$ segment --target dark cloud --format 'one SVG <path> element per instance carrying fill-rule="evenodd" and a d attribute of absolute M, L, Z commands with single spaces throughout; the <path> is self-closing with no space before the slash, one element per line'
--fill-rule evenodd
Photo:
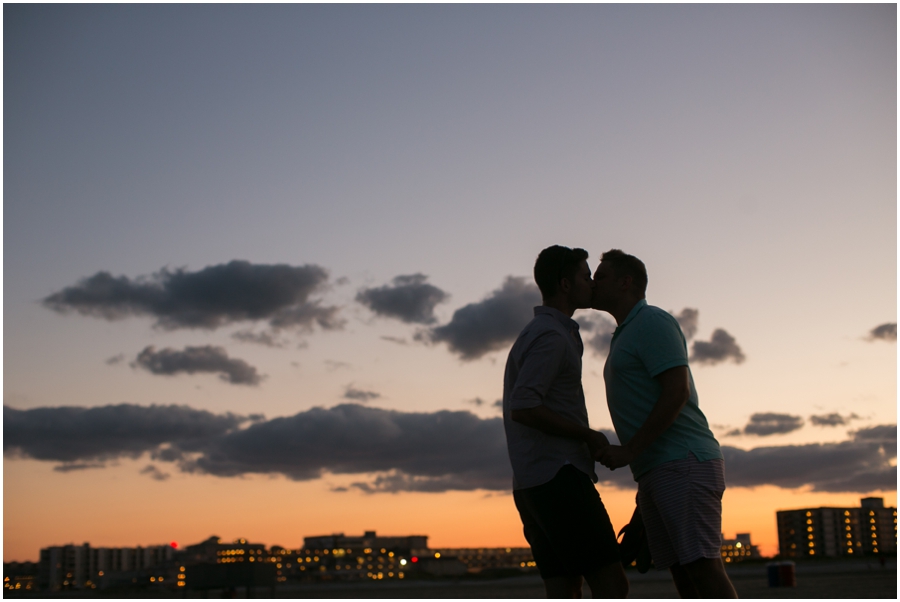
<path fill-rule="evenodd" d="M 230 336 L 238 341 L 252 343 L 274 348 L 282 348 L 286 346 L 287 342 L 277 336 L 276 331 L 268 331 L 254 332 L 250 330 L 243 330 L 234 333 Z"/>
<path fill-rule="evenodd" d="M 98 468 L 104 468 L 107 464 L 103 462 L 76 462 L 72 463 L 65 463 L 58 465 L 53 468 L 54 471 L 65 473 Z"/>
<path fill-rule="evenodd" d="M 446 292 L 426 282 L 427 276 L 420 274 L 396 276 L 391 284 L 375 288 L 365 288 L 359 291 L 356 297 L 356 301 L 364 305 L 379 316 L 395 318 L 407 323 L 431 324 L 436 321 L 433 312 L 436 305 L 446 300 L 449 296 Z"/>
<path fill-rule="evenodd" d="M 824 415 L 812 415 L 809 419 L 811 424 L 818 426 L 841 426 L 849 424 L 853 420 L 861 418 L 853 412 L 847 416 L 843 416 L 838 413 L 831 413 Z"/>
<path fill-rule="evenodd" d="M 724 329 L 716 329 L 713 333 L 712 338 L 710 342 L 698 341 L 694 341 L 691 361 L 696 363 L 712 365 L 729 360 L 739 364 L 745 360 L 745 356 L 733 337 L 727 333 Z"/>
<path fill-rule="evenodd" d="M 140 277 L 133 280 L 125 276 L 115 277 L 107 272 L 100 272 L 43 299 L 45 307 L 61 313 L 76 312 L 83 315 L 115 320 L 136 316 L 155 317 L 157 326 L 165 329 L 194 328 L 212 329 L 238 322 L 268 320 L 273 328 L 297 327 L 308 331 L 316 324 L 325 329 L 341 328 L 342 323 L 337 316 L 338 308 L 323 306 L 309 297 L 326 289 L 328 276 L 325 269 L 315 265 L 293 266 L 282 264 L 252 264 L 246 261 L 235 260 L 228 263 L 211 266 L 195 272 L 164 269 L 148 277 Z"/>
<path fill-rule="evenodd" d="M 773 413 L 755 413 L 750 418 L 748 423 L 743 430 L 743 434 L 751 435 L 764 436 L 789 433 L 802 428 L 804 422 L 802 417 L 787 414 Z"/>
<path fill-rule="evenodd" d="M 892 450 L 894 455 L 891 457 L 896 457 L 896 449 L 897 429 L 896 425 L 879 425 L 875 426 L 859 429 L 851 433 L 854 441 L 863 442 L 871 442 L 894 443 Z"/>
<path fill-rule="evenodd" d="M 381 336 L 380 339 L 397 344 L 402 345 L 407 345 L 408 341 L 404 338 L 389 336 Z"/>
<path fill-rule="evenodd" d="M 579 323 L 581 336 L 586 348 L 592 350 L 595 355 L 602 356 L 608 353 L 610 344 L 616 325 L 613 321 L 597 311 L 590 310 L 590 313 L 586 315 L 579 315 L 576 321 Z"/>
<path fill-rule="evenodd" d="M 105 360 L 106 365 L 116 365 L 123 362 L 125 358 L 124 354 L 120 353 Z"/>
<path fill-rule="evenodd" d="M 160 470 L 155 466 L 151 464 L 147 466 L 139 472 L 140 474 L 144 474 L 148 475 L 155 480 L 160 481 L 167 480 L 171 475 Z"/>
<path fill-rule="evenodd" d="M 489 403 L 480 397 L 476 397 L 476 398 L 468 400 L 465 402 L 478 407 L 488 406 L 492 408 L 502 410 L 502 399 L 498 399 L 491 403 Z"/>
<path fill-rule="evenodd" d="M 699 312 L 697 309 L 689 308 L 683 308 L 679 315 L 674 314 L 674 312 L 669 312 L 674 315 L 681 328 L 686 340 L 691 340 L 697 333 Z"/>
<path fill-rule="evenodd" d="M 464 360 L 474 360 L 490 352 L 502 349 L 514 341 L 522 329 L 533 318 L 533 307 L 542 303 L 538 287 L 524 278 L 509 276 L 500 288 L 494 291 L 482 301 L 469 304 L 455 311 L 450 323 L 420 334 L 417 338 L 436 342 L 445 342 L 452 352 L 456 353 Z"/>
<path fill-rule="evenodd" d="M 878 490 L 896 491 L 897 469 L 890 462 L 896 457 L 896 425 L 884 425 L 858 432 L 854 440 L 838 443 L 815 444 L 758 448 L 746 451 L 724 445 L 722 449 L 725 459 L 728 486 L 754 487 L 764 485 L 773 485 L 784 488 L 810 487 L 815 491 L 860 493 Z"/>
<path fill-rule="evenodd" d="M 167 348 L 156 351 L 153 346 L 146 347 L 137 357 L 133 365 L 147 370 L 156 375 L 173 375 L 181 373 L 218 373 L 221 379 L 233 384 L 258 385 L 262 378 L 257 372 L 256 368 L 241 359 L 230 358 L 224 348 L 208 345 L 196 347 L 187 346 L 183 351 Z"/>
<path fill-rule="evenodd" d="M 128 404 L 120 404 L 90 408 L 78 407 L 50 407 L 21 410 L 3 406 L 3 443 L 4 455 L 62 462 L 72 466 L 123 457 L 138 457 L 144 453 L 156 450 L 165 445 L 174 445 L 189 449 L 196 447 L 211 438 L 236 428 L 249 419 L 228 413 L 216 415 L 209 412 L 176 405 L 146 407 Z"/>
<path fill-rule="evenodd" d="M 363 402 L 366 402 L 381 397 L 381 394 L 376 392 L 357 389 L 350 385 L 348 385 L 343 395 L 345 399 Z"/>
<path fill-rule="evenodd" d="M 370 479 L 357 481 L 352 487 L 369 492 L 475 490 L 508 491 L 512 481 L 501 418 L 483 419 L 464 411 L 409 413 L 347 404 L 328 409 L 316 408 L 291 416 L 265 420 L 259 416 L 248 428 L 238 428 L 249 419 L 228 414 L 219 416 L 181 406 L 109 406 L 98 408 L 43 408 L 19 411 L 4 406 L 4 453 L 10 458 L 27 457 L 64 463 L 57 469 L 65 471 L 95 467 L 118 457 L 138 457 L 147 452 L 155 462 L 170 462 L 182 471 L 230 477 L 252 474 L 280 474 L 294 480 L 313 480 L 327 474 L 371 474 Z M 759 448 L 751 450 L 723 447 L 729 486 L 773 485 L 785 488 L 811 487 L 817 491 L 858 492 L 896 489 L 896 425 L 881 425 L 856 431 L 848 442 Z M 597 470 L 602 485 L 633 490 L 635 485 L 628 469 L 609 471 L 598 465 Z M 141 472 L 162 479 L 166 473 L 151 464 Z M 617 443 L 614 433 L 606 432 L 612 443 Z"/>
<path fill-rule="evenodd" d="M 393 482 L 373 481 L 368 485 L 377 490 L 399 490 L 407 487 L 421 491 L 456 489 L 469 490 L 483 488 L 503 491 L 510 487 L 511 475 L 502 425 L 500 418 L 482 419 L 466 411 L 441 411 L 433 413 L 410 413 L 372 408 L 354 404 L 345 404 L 330 409 L 314 408 L 291 417 L 277 418 L 212 439 L 202 455 L 191 462 L 182 464 L 182 469 L 223 476 L 234 476 L 251 473 L 282 474 L 294 480 L 318 479 L 325 471 L 338 474 L 379 473 L 394 475 Z"/>
<path fill-rule="evenodd" d="M 873 341 L 879 340 L 890 341 L 897 341 L 897 323 L 885 323 L 873 328 L 866 339 Z"/>

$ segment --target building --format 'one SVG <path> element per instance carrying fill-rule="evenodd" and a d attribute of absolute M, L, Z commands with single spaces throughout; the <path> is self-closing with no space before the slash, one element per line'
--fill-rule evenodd
<path fill-rule="evenodd" d="M 4 584 L 4 589 L 12 591 L 27 592 L 36 591 L 36 580 L 38 573 L 38 563 L 32 562 L 11 562 L 3 564 Z"/>
<path fill-rule="evenodd" d="M 828 507 L 781 511 L 777 511 L 777 519 L 780 555 L 785 558 L 835 557 L 846 557 L 870 554 L 896 554 L 897 544 L 897 507 L 884 507 L 883 498 L 863 498 L 859 508 L 842 508 Z"/>
<path fill-rule="evenodd" d="M 176 552 L 172 545 L 165 545 L 129 548 L 92 548 L 88 542 L 79 546 L 72 544 L 61 546 L 52 546 L 41 550 L 37 573 L 37 587 L 44 591 L 52 591 L 64 589 L 94 589 L 103 584 L 112 582 L 113 575 L 127 575 L 130 583 L 164 583 L 167 575 L 159 569 L 170 567 L 175 561 Z"/>
<path fill-rule="evenodd" d="M 499 570 L 513 570 L 526 571 L 537 568 L 530 548 L 445 548 L 429 550 L 426 558 L 449 559 L 457 559 L 465 566 L 468 573 L 480 573 L 484 571 Z"/>
<path fill-rule="evenodd" d="M 721 548 L 721 555 L 724 562 L 729 563 L 735 563 L 747 560 L 760 558 L 758 547 L 752 544 L 750 533 L 738 533 L 734 539 L 725 539 L 723 535 L 723 542 Z"/>

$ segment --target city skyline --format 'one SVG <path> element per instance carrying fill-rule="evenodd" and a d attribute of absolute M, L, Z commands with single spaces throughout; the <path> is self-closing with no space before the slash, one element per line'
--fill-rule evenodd
<path fill-rule="evenodd" d="M 429 532 L 435 547 L 517 547 L 525 544 L 509 490 L 511 479 L 498 407 L 506 352 L 540 298 L 529 274 L 538 251 L 552 243 L 588 249 L 592 270 L 603 251 L 618 247 L 643 259 L 649 270 L 648 302 L 675 313 L 687 337 L 700 404 L 727 458 L 723 532 L 751 532 L 766 556 L 778 548 L 774 512 L 792 507 L 847 506 L 874 495 L 896 507 L 896 5 L 264 6 L 4 5 L 4 11 L 4 560 L 22 560 L 53 541 L 102 541 L 109 545 L 200 540 L 212 533 L 288 545 L 310 532 Z M 577 311 L 586 344 L 583 380 L 591 426 L 612 433 L 601 374 L 612 323 L 607 313 Z M 599 468 L 599 489 L 617 530 L 632 516 L 635 486 L 627 471 Z"/>

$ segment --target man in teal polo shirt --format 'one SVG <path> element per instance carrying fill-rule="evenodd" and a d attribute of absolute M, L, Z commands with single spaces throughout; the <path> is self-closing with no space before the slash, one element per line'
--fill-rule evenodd
<path fill-rule="evenodd" d="M 647 275 L 645 265 L 635 257 L 614 249 L 604 254 L 594 276 L 592 308 L 609 312 L 617 322 L 604 370 L 608 407 L 621 445 L 610 445 L 599 453 L 598 461 L 612 470 L 629 465 L 638 484 L 638 500 L 656 569 L 670 569 L 681 597 L 737 598 L 721 559 L 721 502 L 725 487 L 723 455 L 701 410 L 688 363 L 686 342 L 677 320 L 668 312 L 647 304 L 645 298 Z"/>

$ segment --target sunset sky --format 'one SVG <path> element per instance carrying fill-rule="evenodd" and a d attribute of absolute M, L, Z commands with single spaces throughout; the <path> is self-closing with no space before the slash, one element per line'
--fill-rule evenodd
<path fill-rule="evenodd" d="M 750 532 L 765 554 L 776 551 L 775 510 L 827 505 L 858 506 L 860 497 L 879 496 L 896 506 L 897 347 L 897 5 L 3 5 L 4 31 L 4 497 L 3 560 L 37 560 L 40 547 L 70 543 L 119 546 L 198 542 L 212 535 L 298 548 L 304 536 L 336 533 L 425 534 L 433 547 L 526 546 L 510 493 L 511 479 L 499 409 L 506 352 L 540 300 L 530 274 L 539 250 L 553 244 L 586 248 L 594 269 L 603 251 L 618 247 L 643 259 L 649 270 L 648 302 L 675 313 L 687 334 L 700 404 L 726 454 L 723 533 Z M 576 313 L 586 344 L 583 380 L 592 427 L 611 431 L 602 378 L 610 316 L 583 309 Z M 618 530 L 633 511 L 635 485 L 627 471 L 598 468 L 600 492 Z"/>

